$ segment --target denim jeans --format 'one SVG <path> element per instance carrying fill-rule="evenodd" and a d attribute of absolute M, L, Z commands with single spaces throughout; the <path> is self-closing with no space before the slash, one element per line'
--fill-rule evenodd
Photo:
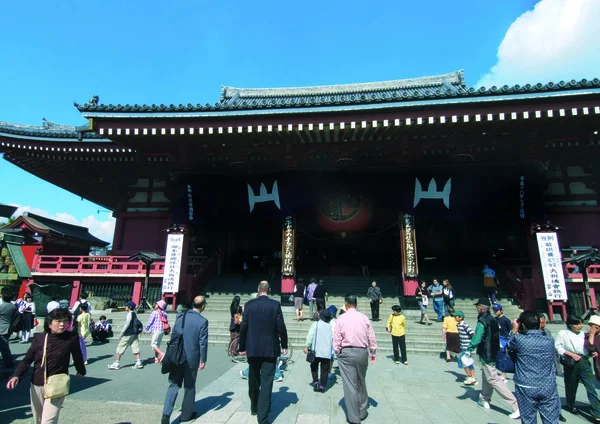
<path fill-rule="evenodd" d="M 444 304 L 443 300 L 439 301 L 437 301 L 437 300 L 433 302 L 433 308 L 435 313 L 437 314 L 438 320 L 442 320 L 443 318 L 444 308 Z"/>

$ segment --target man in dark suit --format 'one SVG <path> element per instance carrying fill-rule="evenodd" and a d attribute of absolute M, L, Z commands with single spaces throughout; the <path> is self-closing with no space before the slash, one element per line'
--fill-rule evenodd
<path fill-rule="evenodd" d="M 280 303 L 267 297 L 271 289 L 267 281 L 261 281 L 258 287 L 258 297 L 245 304 L 239 338 L 239 349 L 242 354 L 247 354 L 249 366 L 249 395 L 251 403 L 251 415 L 257 415 L 258 424 L 269 424 L 268 417 L 270 411 L 273 382 L 277 359 L 282 354 L 287 354 L 288 340 L 287 330 L 284 321 Z"/>
<path fill-rule="evenodd" d="M 178 394 L 179 389 L 183 383 L 185 389 L 180 422 L 188 422 L 198 417 L 194 409 L 196 390 L 196 382 L 198 370 L 203 370 L 207 361 L 208 339 L 208 320 L 201 315 L 206 306 L 205 296 L 196 296 L 193 301 L 193 309 L 187 312 L 185 316 L 185 325 L 182 329 L 184 313 L 177 317 L 172 334 L 183 334 L 183 342 L 185 358 L 184 363 L 171 370 L 168 380 L 170 384 L 165 399 L 161 424 L 169 424 L 170 420 Z"/>

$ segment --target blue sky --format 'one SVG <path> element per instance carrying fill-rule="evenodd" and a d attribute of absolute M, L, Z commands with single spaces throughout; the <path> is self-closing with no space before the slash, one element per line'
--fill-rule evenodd
<path fill-rule="evenodd" d="M 468 85 L 534 82 L 599 76 L 588 74 L 593 69 L 600 69 L 589 57 L 598 45 L 598 0 L 519 0 L 407 1 L 317 1 L 289 2 L 273 1 L 253 2 L 159 1 L 155 0 L 87 2 L 64 0 L 57 2 L 39 1 L 3 3 L 3 22 L 0 33 L 0 121 L 40 125 L 42 117 L 58 123 L 79 125 L 85 123 L 71 102 L 84 102 L 97 93 L 102 103 L 159 103 L 215 103 L 219 98 L 221 85 L 244 87 L 277 87 L 364 82 L 438 74 L 464 68 Z M 4 185 L 0 195 L 0 203 L 19 204 L 26 209 L 90 226 L 96 235 L 110 240 L 113 225 L 107 214 L 92 204 L 21 171 L 5 161 L 0 161 L 0 174 L 13 183 Z M 587 24 L 596 34 L 584 30 Z"/>

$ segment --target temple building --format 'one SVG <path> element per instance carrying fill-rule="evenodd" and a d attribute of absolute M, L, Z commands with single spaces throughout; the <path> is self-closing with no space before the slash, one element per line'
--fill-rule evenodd
<path fill-rule="evenodd" d="M 466 86 L 463 70 L 441 75 L 383 82 L 290 88 L 239 88 L 224 86 L 217 104 L 141 105 L 101 104 L 97 95 L 86 104 L 74 104 L 89 124 L 81 127 L 58 125 L 45 120 L 41 127 L 0 122 L 0 149 L 6 160 L 35 175 L 114 212 L 117 224 L 110 257 L 127 257 L 140 250 L 165 255 L 168 229 L 177 224 L 185 231 L 179 298 L 187 300 L 200 289 L 209 271 L 219 273 L 261 272 L 281 282 L 280 293 L 290 293 L 297 276 L 363 274 L 397 276 L 400 297 L 413 298 L 417 280 L 445 275 L 468 296 L 484 281 L 480 270 L 486 264 L 495 269 L 502 289 L 523 307 L 564 314 L 565 298 L 555 267 L 574 250 L 600 245 L 598 193 L 600 145 L 600 83 L 599 79 L 477 89 Z M 581 271 L 570 265 L 563 269 L 569 295 L 566 308 L 580 312 L 597 303 L 593 281 L 590 287 L 591 301 L 585 299 Z M 540 231 L 557 235 L 561 250 L 541 259 Z M 590 265 L 591 282 L 597 265 Z"/>

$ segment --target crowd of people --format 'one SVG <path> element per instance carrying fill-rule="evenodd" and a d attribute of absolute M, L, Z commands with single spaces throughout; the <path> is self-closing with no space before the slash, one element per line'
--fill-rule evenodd
<path fill-rule="evenodd" d="M 592 420 L 600 422 L 600 401 L 596 392 L 595 379 L 600 380 L 600 316 L 592 316 L 589 321 L 589 331 L 585 334 L 581 317 L 568 316 L 565 328 L 553 338 L 546 326 L 545 316 L 526 311 L 512 321 L 505 316 L 502 305 L 485 296 L 476 301 L 477 321 L 473 329 L 465 320 L 465 314 L 455 309 L 452 287 L 446 279 L 441 285 L 436 281 L 429 287 L 422 283 L 417 290 L 419 301 L 433 296 L 437 314 L 441 309 L 443 337 L 446 341 L 446 360 L 450 362 L 453 354 L 458 354 L 458 365 L 466 374 L 464 385 L 481 385 L 478 402 L 481 407 L 489 410 L 494 391 L 512 410 L 508 417 L 535 424 L 538 413 L 543 423 L 566 421 L 561 414 L 561 408 L 573 414 L 579 414 L 575 401 L 579 382 L 586 388 Z M 313 287 L 297 284 L 293 296 L 302 293 L 302 302 L 314 300 L 315 307 L 304 348 L 314 391 L 324 394 L 330 387 L 335 359 L 341 376 L 348 423 L 360 423 L 368 417 L 368 396 L 366 377 L 369 362 L 376 363 L 377 343 L 372 322 L 379 319 L 379 308 L 371 308 L 372 320 L 358 310 L 356 295 L 346 295 L 342 309 L 325 304 L 327 293 L 322 282 L 312 281 Z M 104 343 L 113 330 L 103 314 L 95 324 L 89 312 L 92 306 L 84 293 L 71 309 L 65 308 L 55 299 L 49 304 L 43 332 L 26 335 L 31 346 L 7 383 L 7 389 L 13 389 L 22 381 L 32 363 L 34 371 L 30 388 L 31 406 L 35 423 L 57 423 L 68 389 L 64 387 L 71 359 L 79 376 L 86 376 L 88 338 Z M 120 369 L 120 358 L 129 347 L 136 358 L 134 369 L 142 369 L 138 336 L 144 331 L 153 335 L 151 344 L 156 364 L 170 354 L 160 349 L 162 337 L 172 331 L 172 341 L 180 339 L 181 360 L 168 359 L 168 386 L 161 423 L 169 423 L 180 387 L 185 387 L 180 422 L 191 421 L 197 417 L 194 407 L 196 378 L 207 362 L 208 346 L 208 321 L 202 314 L 208 304 L 203 296 L 196 296 L 190 310 L 178 315 L 171 329 L 164 300 L 157 301 L 145 327 L 138 319 L 133 301 L 125 304 L 126 320 L 120 331 L 115 360 L 108 368 L 112 370 Z M 248 359 L 248 368 L 241 373 L 248 381 L 251 414 L 256 416 L 258 423 L 268 423 L 273 382 L 281 379 L 280 358 L 288 353 L 288 335 L 280 303 L 269 298 L 270 288 L 268 282 L 262 280 L 254 297 L 242 306 L 239 296 L 233 299 L 230 311 L 232 337 L 239 337 L 239 351 Z M 16 323 L 23 324 L 23 314 L 33 313 L 31 294 L 23 296 L 24 304 L 12 300 L 12 294 L 5 289 L 0 306 L 0 350 L 6 367 L 15 367 L 8 341 Z M 408 364 L 406 349 L 406 319 L 399 305 L 393 305 L 385 329 L 391 335 L 394 362 Z M 561 407 L 555 377 L 564 372 L 566 404 Z M 381 294 L 374 281 L 368 291 L 370 303 L 380 304 Z M 478 355 L 482 371 L 480 382 L 475 376 L 473 353 Z M 515 394 L 507 387 L 506 372 L 514 372 Z"/>

